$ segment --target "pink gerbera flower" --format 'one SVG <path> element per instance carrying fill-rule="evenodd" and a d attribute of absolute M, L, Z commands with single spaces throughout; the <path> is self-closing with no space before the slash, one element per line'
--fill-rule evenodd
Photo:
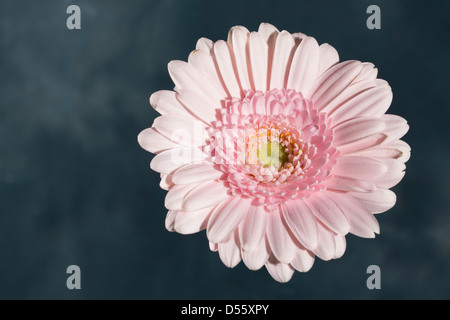
<path fill-rule="evenodd" d="M 151 127 L 141 132 L 137 140 L 144 149 L 156 154 L 150 167 L 161 174 L 161 187 L 169 191 L 164 202 L 168 210 L 166 225 L 168 230 L 188 234 L 206 229 L 211 250 L 218 251 L 223 264 L 233 268 L 242 260 L 249 269 L 256 270 L 264 265 L 274 279 L 281 282 L 289 281 L 295 270 L 306 272 L 312 267 L 315 257 L 327 260 L 341 257 L 346 247 L 345 235 L 349 232 L 361 237 L 372 238 L 380 229 L 374 214 L 389 210 L 396 202 L 396 195 L 390 189 L 403 178 L 406 162 L 410 155 L 410 147 L 400 139 L 408 130 L 407 122 L 400 116 L 385 114 L 392 100 L 392 91 L 387 82 L 378 78 L 373 64 L 356 61 L 339 62 L 338 53 L 328 44 L 319 45 L 315 39 L 300 33 L 279 32 L 273 25 L 262 23 L 257 33 L 240 26 L 231 28 L 227 41 L 213 42 L 202 37 L 187 61 L 170 61 L 168 68 L 175 85 L 174 91 L 158 91 L 151 96 L 150 103 L 160 114 Z"/>

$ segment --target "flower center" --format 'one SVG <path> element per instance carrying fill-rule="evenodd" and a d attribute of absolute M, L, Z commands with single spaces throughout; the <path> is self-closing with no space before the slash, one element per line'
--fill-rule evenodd
<path fill-rule="evenodd" d="M 289 161 L 288 154 L 285 149 L 280 143 L 276 142 L 267 142 L 260 147 L 257 151 L 257 156 L 261 164 L 266 167 L 272 166 L 278 169 L 283 166 Z"/>
<path fill-rule="evenodd" d="M 336 162 L 335 158 L 338 152 L 332 145 L 333 136 L 329 126 L 330 121 L 325 114 L 319 112 L 310 100 L 305 99 L 300 93 L 293 90 L 274 90 L 263 92 L 249 90 L 242 99 L 234 97 L 225 99 L 224 106 L 217 119 L 208 130 L 209 140 L 203 151 L 210 155 L 212 160 L 224 174 L 222 178 L 232 194 L 253 198 L 263 205 L 271 207 L 290 199 L 298 199 L 310 196 L 312 193 L 326 188 L 325 181 L 330 177 L 332 168 Z"/>

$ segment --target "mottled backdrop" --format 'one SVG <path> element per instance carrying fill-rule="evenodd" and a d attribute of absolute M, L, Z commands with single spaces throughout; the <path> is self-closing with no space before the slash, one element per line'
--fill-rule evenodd
<path fill-rule="evenodd" d="M 369 299 L 450 299 L 450 174 L 449 119 L 450 115 L 448 14 L 450 2 L 408 1 L 267 1 L 219 0 L 109 1 L 1 0 L 0 9 L 0 298 L 11 299 Z M 343 60 L 354 59 L 373 62 L 380 69 L 379 76 L 389 81 L 394 91 L 394 100 L 389 112 L 401 115 L 409 121 L 411 128 L 405 139 L 413 149 L 405 178 L 394 190 L 398 196 L 398 204 L 387 213 L 378 216 L 382 234 L 371 240 L 350 236 L 344 257 L 327 263 L 317 259 L 311 271 L 305 274 L 297 273 L 288 284 L 277 284 L 265 270 L 249 271 L 242 263 L 233 269 L 225 268 L 216 253 L 210 253 L 204 232 L 188 237 L 165 231 L 164 191 L 159 189 L 159 176 L 150 170 L 148 164 L 152 156 L 137 145 L 137 133 L 150 125 L 157 114 L 148 104 L 148 98 L 153 91 L 174 88 L 166 68 L 171 59 L 186 60 L 197 39 L 204 36 L 214 40 L 225 39 L 230 27 L 241 24 L 254 31 L 263 20 L 291 32 L 303 32 L 335 46 Z M 82 291 L 69 291 L 66 287 L 66 267 L 72 264 L 80 265 L 82 274 Z M 366 9 L 372 3 L 381 7 L 382 30 L 366 29 Z M 382 289 L 371 291 L 366 288 L 366 268 L 372 264 L 380 265 Z M 72 4 L 80 5 L 82 30 L 68 30 L 66 8 Z"/>

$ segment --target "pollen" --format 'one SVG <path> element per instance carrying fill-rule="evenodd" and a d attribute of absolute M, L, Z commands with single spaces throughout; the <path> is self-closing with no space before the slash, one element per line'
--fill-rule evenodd
<path fill-rule="evenodd" d="M 278 169 L 283 166 L 289 161 L 288 154 L 285 149 L 280 143 L 276 142 L 268 142 L 263 145 L 257 150 L 257 157 L 262 165 L 266 167 L 272 166 Z"/>

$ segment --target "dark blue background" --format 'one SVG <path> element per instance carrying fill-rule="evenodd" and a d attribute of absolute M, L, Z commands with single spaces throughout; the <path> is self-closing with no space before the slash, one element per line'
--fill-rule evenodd
<path fill-rule="evenodd" d="M 442 1 L 302 1 L 298 0 L 220 1 L 167 0 L 161 1 L 63 1 L 1 0 L 0 8 L 0 298 L 7 299 L 284 299 L 450 299 L 450 175 L 449 118 L 450 114 L 448 17 L 450 3 Z M 157 114 L 148 104 L 148 98 L 153 91 L 173 88 L 166 66 L 171 59 L 185 60 L 199 38 L 226 39 L 229 27 L 240 24 L 254 31 L 263 20 L 291 32 L 302 32 L 334 45 L 343 60 L 354 59 L 373 62 L 380 70 L 379 77 L 389 81 L 394 91 L 394 100 L 389 112 L 404 116 L 412 126 L 406 138 L 413 151 L 405 179 L 394 189 L 399 201 L 392 210 L 379 216 L 381 235 L 371 240 L 348 236 L 348 249 L 342 259 L 326 262 L 317 259 L 311 271 L 305 274 L 297 273 L 288 284 L 278 284 L 264 270 L 250 272 L 242 263 L 233 269 L 225 268 L 216 253 L 210 252 L 204 232 L 188 237 L 165 231 L 164 191 L 159 188 L 159 176 L 147 167 L 152 156 L 137 145 L 137 133 L 150 125 Z M 80 265 L 82 272 L 82 291 L 69 291 L 66 287 L 66 267 L 72 264 Z M 66 8 L 71 4 L 80 5 L 82 15 L 82 30 L 69 31 L 66 27 Z M 383 29 L 370 31 L 366 27 L 366 8 L 371 4 L 380 5 Z M 366 288 L 366 268 L 372 264 L 381 266 L 382 289 L 371 291 Z"/>

